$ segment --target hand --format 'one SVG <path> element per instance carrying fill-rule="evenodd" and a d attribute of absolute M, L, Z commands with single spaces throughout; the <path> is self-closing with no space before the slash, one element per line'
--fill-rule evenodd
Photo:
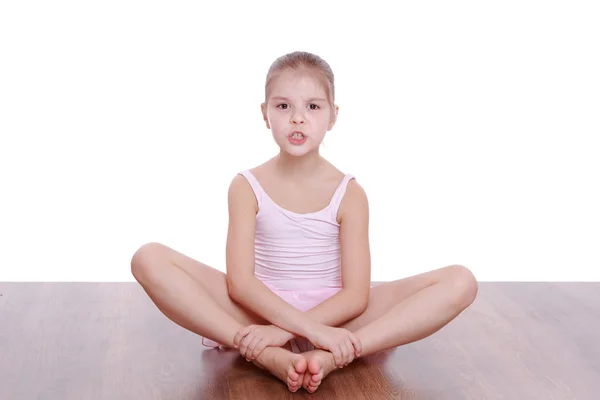
<path fill-rule="evenodd" d="M 354 358 L 359 356 L 362 351 L 362 345 L 359 339 L 351 332 L 343 328 L 331 327 L 319 324 L 312 329 L 309 339 L 314 346 L 324 350 L 328 350 L 333 354 L 336 366 L 341 367 L 345 366 L 352 362 Z"/>
<path fill-rule="evenodd" d="M 280 347 L 285 345 L 288 341 L 292 339 L 295 335 L 274 325 L 250 325 L 239 330 L 234 337 L 234 347 L 239 349 L 241 355 L 248 361 L 256 359 L 263 350 L 269 346 L 275 346 Z"/>

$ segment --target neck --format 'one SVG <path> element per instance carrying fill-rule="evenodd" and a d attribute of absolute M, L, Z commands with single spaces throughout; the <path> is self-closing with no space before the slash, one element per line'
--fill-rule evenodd
<path fill-rule="evenodd" d="M 281 152 L 276 156 L 275 163 L 277 170 L 283 175 L 289 178 L 301 178 L 309 176 L 313 176 L 321 170 L 324 165 L 324 160 L 320 155 L 318 151 L 314 151 L 302 156 L 294 156 L 284 152 Z"/>

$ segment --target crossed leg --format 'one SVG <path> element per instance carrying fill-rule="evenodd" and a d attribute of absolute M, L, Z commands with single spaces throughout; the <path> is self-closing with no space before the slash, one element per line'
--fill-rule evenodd
<path fill-rule="evenodd" d="M 234 334 L 243 327 L 252 324 L 269 324 L 268 322 L 232 301 L 228 294 L 225 274 L 161 244 L 151 243 L 141 247 L 134 255 L 131 261 L 132 273 L 155 304 L 170 320 L 189 330 L 232 348 Z M 477 293 L 477 283 L 471 272 L 463 266 L 454 265 L 391 282 L 372 288 L 368 306 L 364 313 L 342 326 L 356 334 L 361 341 L 363 348 L 362 356 L 416 341 L 430 335 L 443 327 L 473 302 Z M 314 392 L 326 375 L 335 369 L 331 352 L 317 350 L 299 355 L 279 347 L 267 347 L 257 358 L 256 363 L 286 383 L 291 391 L 296 391 L 302 384 L 309 392 Z"/>
<path fill-rule="evenodd" d="M 469 269 L 460 265 L 453 265 L 379 285 L 371 289 L 368 305 L 364 313 L 342 326 L 355 334 L 361 342 L 363 350 L 360 357 L 420 340 L 435 333 L 455 318 L 475 300 L 478 290 L 477 281 Z M 335 367 L 332 353 L 320 350 L 315 350 L 304 354 L 308 361 L 308 372 L 303 379 L 303 386 L 310 392 L 314 392 L 322 381 Z"/>
<path fill-rule="evenodd" d="M 137 250 L 131 261 L 131 269 L 134 276 L 159 310 L 175 323 L 192 332 L 220 343 L 229 348 L 233 348 L 233 338 L 239 329 L 252 324 L 270 324 L 262 318 L 237 304 L 229 297 L 225 274 L 159 243 L 149 243 Z M 290 391 L 295 392 L 301 387 L 307 364 L 303 356 L 280 347 L 266 347 L 253 363 L 266 370 L 286 383 Z"/>

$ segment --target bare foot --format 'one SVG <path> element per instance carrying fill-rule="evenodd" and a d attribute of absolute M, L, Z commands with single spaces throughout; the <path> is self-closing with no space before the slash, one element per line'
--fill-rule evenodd
<path fill-rule="evenodd" d="M 301 354 L 306 358 L 308 365 L 302 384 L 303 388 L 307 390 L 310 393 L 314 393 L 318 388 L 324 378 L 331 372 L 336 369 L 333 354 L 327 351 L 318 349 Z"/>
<path fill-rule="evenodd" d="M 295 354 L 290 351 L 280 347 L 266 347 L 261 353 L 256 360 L 252 361 L 259 367 L 267 370 L 276 377 L 283 381 L 291 392 L 296 392 L 302 385 L 304 376 L 307 369 L 307 360 L 300 354 Z"/>

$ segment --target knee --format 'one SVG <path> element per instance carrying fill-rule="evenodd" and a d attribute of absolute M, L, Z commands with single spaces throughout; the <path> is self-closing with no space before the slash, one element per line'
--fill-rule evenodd
<path fill-rule="evenodd" d="M 164 246 L 159 243 L 152 242 L 142 245 L 134 254 L 130 262 L 131 267 L 131 271 L 136 280 L 139 281 L 147 279 L 153 275 L 153 273 L 157 267 L 162 264 L 159 260 L 161 260 L 164 254 Z"/>
<path fill-rule="evenodd" d="M 473 273 L 467 267 L 460 265 L 453 265 L 449 267 L 449 277 L 448 279 L 450 284 L 453 289 L 453 301 L 457 307 L 464 309 L 473 303 L 478 293 L 478 283 Z"/>

